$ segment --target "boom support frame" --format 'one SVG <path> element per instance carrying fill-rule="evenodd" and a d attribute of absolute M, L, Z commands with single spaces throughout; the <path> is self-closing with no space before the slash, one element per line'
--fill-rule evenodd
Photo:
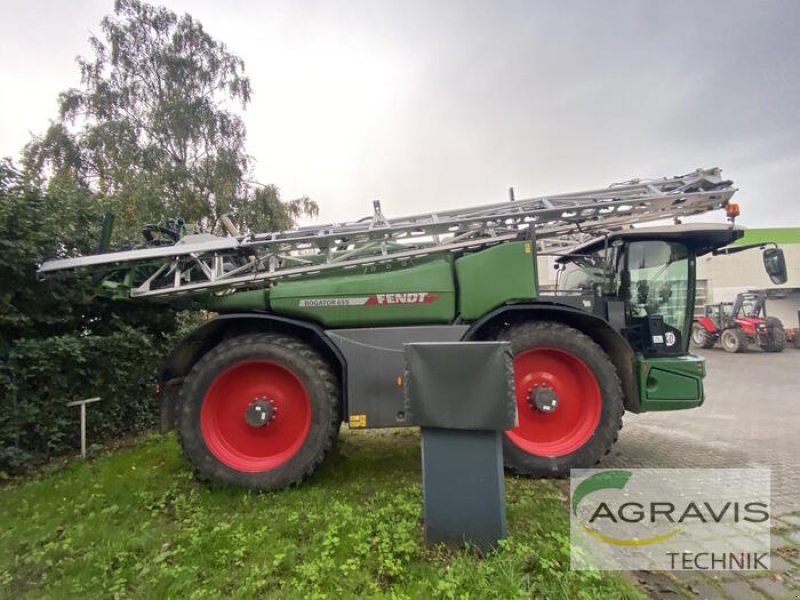
<path fill-rule="evenodd" d="M 206 234 L 187 235 L 174 245 L 45 261 L 38 271 L 44 275 L 58 271 L 85 268 L 97 271 L 107 280 L 130 285 L 129 297 L 166 301 L 180 297 L 262 287 L 278 280 L 317 275 L 325 271 L 350 269 L 394 262 L 402 263 L 436 253 L 454 253 L 479 249 L 534 234 L 538 249 L 571 247 L 599 234 L 650 221 L 682 218 L 726 207 L 736 190 L 731 181 L 723 180 L 719 169 L 699 169 L 686 175 L 652 180 L 635 180 L 595 190 L 505 202 L 390 219 L 384 216 L 378 201 L 374 202 L 374 216 L 352 222 L 299 228 L 286 231 L 223 237 Z M 136 272 L 131 284 L 131 269 Z"/>

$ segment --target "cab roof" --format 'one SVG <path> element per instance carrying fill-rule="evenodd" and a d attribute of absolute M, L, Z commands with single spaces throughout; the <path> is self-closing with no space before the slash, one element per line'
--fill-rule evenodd
<path fill-rule="evenodd" d="M 737 225 L 705 223 L 694 223 L 677 225 L 653 227 L 645 227 L 613 232 L 609 233 L 607 237 L 598 237 L 570 249 L 567 255 L 578 254 L 589 254 L 605 247 L 606 243 L 611 244 L 617 240 L 625 241 L 656 240 L 681 242 L 693 249 L 696 254 L 700 256 L 727 245 L 744 236 L 745 228 Z"/>

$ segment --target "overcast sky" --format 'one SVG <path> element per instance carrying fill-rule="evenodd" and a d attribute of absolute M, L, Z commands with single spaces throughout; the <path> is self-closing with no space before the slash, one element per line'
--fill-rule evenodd
<path fill-rule="evenodd" d="M 349 2 L 167 0 L 162 3 L 178 13 L 190 12 L 211 34 L 243 58 L 255 93 L 244 117 L 258 181 L 278 184 L 286 199 L 308 194 L 321 205 L 323 222 L 356 218 L 371 212 L 371 199 L 380 198 L 387 216 L 503 200 L 512 184 L 519 198 L 595 187 L 631 178 L 673 175 L 716 165 L 740 187 L 741 223 L 750 226 L 800 226 L 800 1 L 729 1 L 553 1 L 490 2 L 397 0 Z M 33 133 L 41 133 L 56 114 L 57 93 L 80 83 L 75 56 L 89 54 L 87 39 L 114 5 L 112 1 L 0 0 L 0 156 L 15 156 Z"/>

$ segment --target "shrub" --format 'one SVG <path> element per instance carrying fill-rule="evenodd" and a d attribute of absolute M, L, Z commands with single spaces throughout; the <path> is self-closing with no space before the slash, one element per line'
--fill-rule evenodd
<path fill-rule="evenodd" d="M 79 445 L 78 409 L 65 407 L 65 402 L 99 395 L 104 400 L 89 409 L 88 431 L 91 441 L 104 441 L 115 436 L 148 428 L 157 421 L 158 411 L 152 392 L 153 381 L 162 360 L 186 319 L 180 320 L 168 307 L 106 302 L 94 299 L 92 276 L 80 272 L 39 282 L 36 277 L 37 263 L 44 257 L 92 253 L 97 241 L 102 202 L 68 179 L 52 180 L 45 192 L 29 184 L 9 161 L 0 161 L 0 472 L 18 473 L 27 467 Z"/>
<path fill-rule="evenodd" d="M 153 383 L 165 350 L 164 342 L 140 329 L 125 326 L 106 336 L 66 334 L 38 339 L 22 339 L 14 341 L 5 360 L 0 361 L 0 469 L 14 474 L 60 453 L 79 447 L 79 410 L 65 405 L 68 401 L 100 395 L 102 401 L 91 406 L 88 412 L 87 429 L 90 442 L 104 441 L 123 434 L 141 431 L 155 425 L 158 415 L 157 401 L 153 393 Z"/>

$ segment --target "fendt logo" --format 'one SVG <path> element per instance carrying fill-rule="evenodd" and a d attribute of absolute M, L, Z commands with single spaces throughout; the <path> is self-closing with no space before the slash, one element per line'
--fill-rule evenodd
<path fill-rule="evenodd" d="M 371 306 L 386 305 L 409 304 L 429 304 L 439 300 L 439 295 L 426 292 L 404 292 L 402 293 L 389 293 L 358 297 L 303 298 L 299 300 L 299 306 L 306 308 L 318 308 L 352 306 Z"/>
<path fill-rule="evenodd" d="M 570 504 L 573 542 L 591 553 L 604 552 L 613 558 L 605 564 L 625 565 L 610 568 L 645 568 L 660 564 L 659 568 L 682 569 L 763 569 L 769 546 L 769 476 L 762 477 L 758 470 L 653 469 L 649 470 L 607 470 L 596 472 L 574 472 Z M 748 480 L 748 473 L 756 473 L 756 479 Z"/>
<path fill-rule="evenodd" d="M 431 294 L 426 292 L 411 292 L 409 293 L 401 293 L 377 294 L 369 299 L 368 304 L 426 304 L 434 302 L 438 299 L 438 295 Z"/>

